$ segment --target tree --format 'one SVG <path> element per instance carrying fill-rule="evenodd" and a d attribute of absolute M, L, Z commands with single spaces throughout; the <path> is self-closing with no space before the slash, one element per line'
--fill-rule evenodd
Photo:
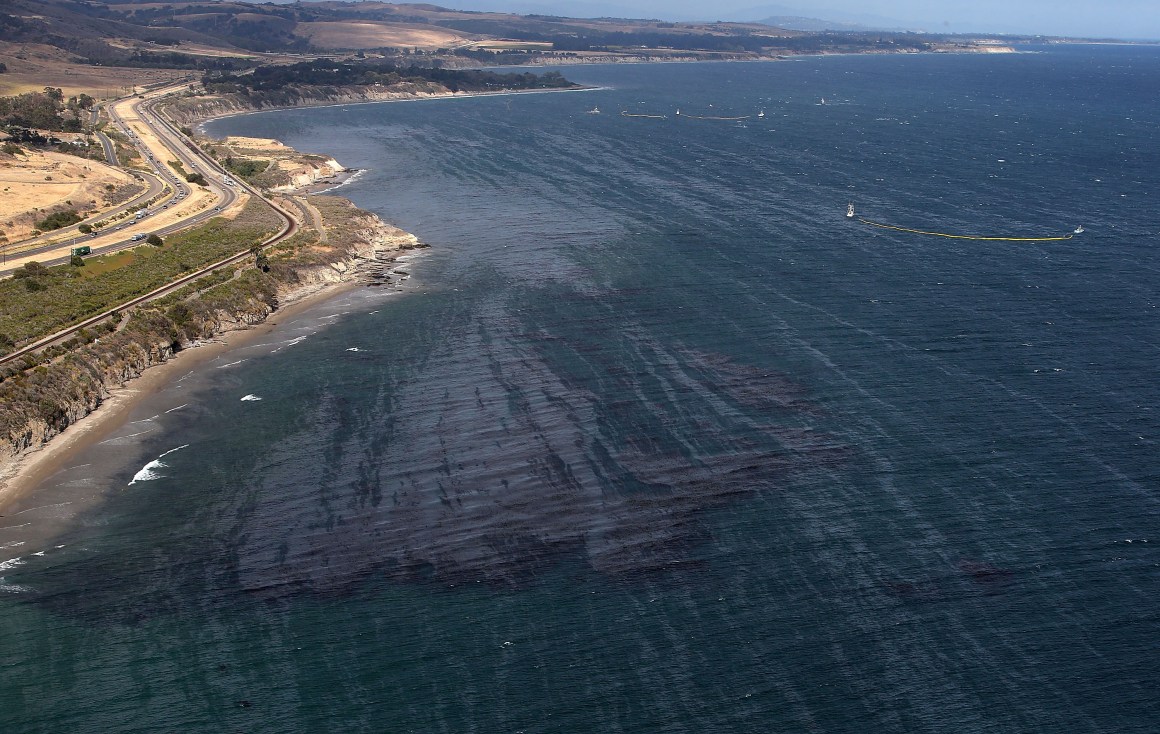
<path fill-rule="evenodd" d="M 86 223 L 83 223 L 78 226 L 78 230 L 83 234 L 90 234 L 93 230 L 92 226 Z"/>
<path fill-rule="evenodd" d="M 255 264 L 256 268 L 264 272 L 269 272 L 269 260 L 267 255 L 262 250 L 261 246 L 256 245 L 250 248 L 250 252 L 255 258 Z"/>
<path fill-rule="evenodd" d="M 161 247 L 163 245 L 163 241 L 161 237 L 154 233 L 150 233 L 146 239 L 146 243 L 153 246 L 157 247 Z"/>
<path fill-rule="evenodd" d="M 40 263 L 35 261 L 30 261 L 21 268 L 14 271 L 12 275 L 14 279 L 22 280 L 28 291 L 38 291 L 42 290 L 46 287 L 42 281 L 48 274 L 48 269 Z"/>
<path fill-rule="evenodd" d="M 37 261 L 29 261 L 20 268 L 13 272 L 13 277 L 18 278 L 39 277 L 43 275 L 47 272 L 47 268 L 42 264 Z"/>

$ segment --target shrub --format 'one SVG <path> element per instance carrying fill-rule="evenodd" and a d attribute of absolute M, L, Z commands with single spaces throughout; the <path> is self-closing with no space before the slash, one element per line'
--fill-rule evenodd
<path fill-rule="evenodd" d="M 59 229 L 77 223 L 83 219 L 75 210 L 69 209 L 56 212 L 48 216 L 44 219 L 36 223 L 36 228 L 42 231 L 49 231 Z"/>

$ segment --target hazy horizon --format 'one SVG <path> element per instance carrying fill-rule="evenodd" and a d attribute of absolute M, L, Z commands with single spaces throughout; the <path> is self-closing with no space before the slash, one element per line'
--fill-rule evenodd
<path fill-rule="evenodd" d="M 577 17 L 603 17 L 650 18 L 678 21 L 755 21 L 777 16 L 798 16 L 870 27 L 950 33 L 980 33 L 1060 36 L 1133 40 L 1160 39 L 1160 16 L 1147 0 L 1104 0 L 1099 3 L 1083 0 L 977 0 L 971 3 L 953 2 L 949 0 L 828 0 L 807 3 L 790 0 L 780 3 L 763 3 L 752 0 L 721 0 L 712 4 L 699 0 L 629 0 L 615 3 L 598 0 L 455 0 L 438 4 L 445 7 L 466 10 L 548 14 Z"/>

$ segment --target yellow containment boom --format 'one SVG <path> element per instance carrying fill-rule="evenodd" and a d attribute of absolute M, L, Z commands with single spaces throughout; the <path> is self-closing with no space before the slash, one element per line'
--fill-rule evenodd
<path fill-rule="evenodd" d="M 1002 237 L 961 235 L 920 230 L 879 223 L 859 217 L 858 221 L 865 224 L 880 228 L 917 234 L 955 239 L 970 240 L 997 241 L 1030 242 L 1060 241 L 1069 240 L 1075 235 L 1069 234 L 1064 236 L 1044 237 Z"/>

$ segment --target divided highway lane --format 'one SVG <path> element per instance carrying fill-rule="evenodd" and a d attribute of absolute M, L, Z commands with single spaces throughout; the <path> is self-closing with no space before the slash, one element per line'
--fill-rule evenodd
<path fill-rule="evenodd" d="M 133 299 L 49 336 L 0 357 L 0 366 L 72 337 L 76 332 L 106 320 L 115 313 L 122 312 L 165 295 L 219 269 L 236 265 L 251 257 L 250 248 L 183 277 L 152 292 Z M 223 197 L 216 207 L 158 230 L 159 234 L 186 228 L 192 224 L 216 215 L 218 210 L 230 206 L 239 197 L 234 188 L 242 189 L 269 205 L 284 221 L 281 230 L 257 245 L 262 249 L 297 234 L 300 225 L 299 220 L 286 210 L 268 199 L 256 189 L 241 181 L 236 181 L 230 185 L 218 185 L 213 181 L 210 189 Z M 187 148 L 183 137 L 166 118 L 156 114 L 151 108 L 139 118 L 166 147 L 165 153 L 175 155 L 198 170 L 224 179 L 229 178 L 228 172 L 200 150 Z M 185 86 L 185 84 L 151 93 L 159 98 Z M 140 243 L 131 242 L 102 250 L 109 251 L 126 246 L 136 246 Z"/>
<path fill-rule="evenodd" d="M 82 235 L 75 225 L 55 231 L 39 239 L 45 245 L 28 247 L 37 240 L 26 242 L 19 252 L 6 252 L 7 259 L 24 261 L 46 255 L 41 264 L 54 265 L 68 263 L 71 246 L 89 245 L 95 254 L 108 254 L 140 245 L 140 241 L 125 236 L 109 243 L 108 233 L 132 227 L 145 229 L 163 236 L 206 221 L 234 204 L 238 197 L 236 189 L 207 177 L 210 182 L 209 191 L 217 200 L 213 206 L 168 225 L 148 227 L 149 222 L 172 204 L 181 202 L 195 190 L 171 170 L 167 160 L 176 159 L 191 171 L 207 172 L 214 169 L 198 158 L 199 151 L 190 152 L 180 133 L 170 126 L 162 127 L 160 118 L 150 109 L 147 114 L 138 111 L 144 101 L 132 100 L 130 110 L 141 124 L 147 126 L 164 149 L 153 150 L 133 131 L 127 121 L 117 112 L 116 104 L 109 105 L 107 111 L 113 124 L 132 139 L 144 157 L 154 168 L 153 173 L 133 172 L 149 184 L 147 191 L 130 201 L 91 219 L 100 220 L 115 216 L 154 198 L 168 186 L 172 193 L 167 199 L 157 202 L 143 218 L 120 222 L 101 232 L 94 238 Z M 0 277 L 8 276 L 21 265 L 17 263 L 10 267 L 0 261 Z M 159 155 L 166 158 L 165 162 L 157 161 Z M 108 138 L 102 135 L 102 142 Z"/>

